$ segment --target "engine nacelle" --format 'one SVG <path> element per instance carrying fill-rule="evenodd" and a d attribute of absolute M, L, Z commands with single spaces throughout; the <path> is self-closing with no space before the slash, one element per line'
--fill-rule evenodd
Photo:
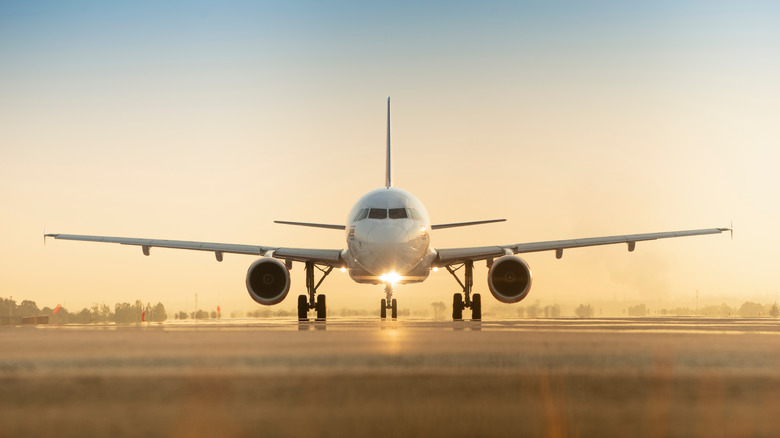
<path fill-rule="evenodd" d="M 524 299 L 530 290 L 532 282 L 532 278 L 529 266 L 524 260 L 516 256 L 506 255 L 494 261 L 488 272 L 488 282 L 489 288 L 493 296 L 498 300 L 505 303 L 515 303 Z"/>
<path fill-rule="evenodd" d="M 246 285 L 249 293 L 253 300 L 262 305 L 272 305 L 280 303 L 288 294 L 290 287 L 290 275 L 288 270 L 282 262 L 274 258 L 266 257 L 257 260 L 248 269 L 246 280 Z"/>

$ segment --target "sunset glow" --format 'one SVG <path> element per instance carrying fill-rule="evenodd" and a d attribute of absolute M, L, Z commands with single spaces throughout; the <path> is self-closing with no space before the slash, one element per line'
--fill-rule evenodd
<path fill-rule="evenodd" d="M 219 264 L 212 254 L 154 248 L 147 258 L 135 247 L 41 240 L 42 231 L 65 233 L 344 249 L 345 232 L 273 224 L 274 219 L 343 224 L 349 209 L 364 192 L 384 186 L 385 98 L 393 96 L 393 184 L 417 195 L 435 223 L 507 218 L 505 223 L 429 231 L 433 247 L 461 247 L 698 228 L 736 226 L 733 241 L 727 235 L 640 243 L 631 254 L 621 246 L 566 250 L 558 261 L 553 253 L 531 253 L 525 258 L 535 274 L 530 302 L 577 304 L 592 301 L 693 302 L 698 290 L 703 302 L 777 301 L 780 239 L 772 230 L 780 220 L 780 171 L 780 5 L 768 2 L 533 3 L 518 2 L 406 3 L 229 2 L 40 3 L 33 1 L 0 5 L 0 248 L 0 295 L 76 310 L 94 303 L 142 300 L 190 311 L 197 293 L 202 308 L 253 309 L 244 281 L 253 257 L 227 254 Z M 332 275 L 321 286 L 333 308 L 376 308 L 384 287 L 354 284 L 346 275 Z M 395 293 L 404 306 L 429 309 L 432 302 L 448 302 L 459 285 L 444 271 L 420 284 L 398 286 Z M 294 296 L 305 291 L 303 265 L 293 265 L 291 297 L 279 306 L 294 306 Z M 490 309 L 486 263 L 477 264 L 474 284 Z"/>

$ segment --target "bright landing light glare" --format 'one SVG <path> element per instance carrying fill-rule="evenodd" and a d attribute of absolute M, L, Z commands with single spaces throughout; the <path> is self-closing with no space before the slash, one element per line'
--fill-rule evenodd
<path fill-rule="evenodd" d="M 400 275 L 394 272 L 389 273 L 381 274 L 380 279 L 382 282 L 394 284 L 400 281 L 401 277 Z"/>

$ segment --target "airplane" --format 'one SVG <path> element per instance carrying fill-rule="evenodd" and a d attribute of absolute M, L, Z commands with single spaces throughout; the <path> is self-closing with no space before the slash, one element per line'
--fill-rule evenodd
<path fill-rule="evenodd" d="M 151 247 L 171 248 L 212 252 L 220 263 L 226 253 L 261 256 L 249 266 L 246 277 L 246 286 L 251 298 L 260 305 L 274 305 L 284 301 L 291 287 L 290 271 L 294 262 L 304 263 L 306 294 L 298 295 L 298 319 L 307 322 L 309 310 L 316 310 L 316 320 L 325 321 L 327 314 L 325 294 L 316 294 L 325 278 L 335 269 L 347 270 L 352 280 L 361 284 L 384 285 L 386 297 L 380 302 L 380 318 L 385 320 L 389 309 L 391 318 L 396 319 L 398 308 L 393 292 L 396 285 L 422 282 L 427 279 L 431 271 L 445 268 L 455 279 L 463 291 L 453 294 L 452 319 L 462 321 L 464 309 L 470 309 L 472 320 L 482 320 L 482 302 L 480 293 L 472 293 L 474 262 L 485 261 L 489 269 L 487 277 L 488 288 L 494 298 L 503 303 L 516 303 L 526 298 L 532 286 L 532 275 L 528 263 L 516 254 L 554 250 L 558 260 L 566 249 L 624 243 L 630 252 L 634 251 L 637 242 L 676 237 L 719 234 L 732 228 L 715 228 L 522 243 L 458 248 L 436 248 L 431 245 L 431 230 L 504 222 L 506 218 L 452 223 L 432 224 L 429 215 L 422 202 L 407 191 L 394 187 L 391 178 L 390 97 L 387 102 L 387 132 L 385 185 L 367 193 L 356 202 L 350 211 L 345 225 L 286 221 L 274 221 L 279 224 L 341 230 L 346 234 L 346 249 L 316 249 L 153 239 L 44 233 L 44 238 L 94 242 L 103 242 L 140 246 L 144 255 L 149 256 Z M 456 272 L 463 268 L 462 281 Z M 320 271 L 320 278 L 316 281 L 315 270 Z"/>

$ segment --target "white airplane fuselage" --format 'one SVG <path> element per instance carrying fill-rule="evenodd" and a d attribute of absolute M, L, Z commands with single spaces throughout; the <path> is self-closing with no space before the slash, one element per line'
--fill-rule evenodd
<path fill-rule="evenodd" d="M 344 255 L 351 279 L 359 283 L 381 284 L 386 283 L 399 284 L 421 282 L 428 277 L 435 254 L 430 245 L 430 234 L 431 224 L 429 216 L 423 204 L 409 192 L 396 188 L 388 187 L 374 190 L 360 198 L 349 213 L 346 228 L 347 248 Z"/>

